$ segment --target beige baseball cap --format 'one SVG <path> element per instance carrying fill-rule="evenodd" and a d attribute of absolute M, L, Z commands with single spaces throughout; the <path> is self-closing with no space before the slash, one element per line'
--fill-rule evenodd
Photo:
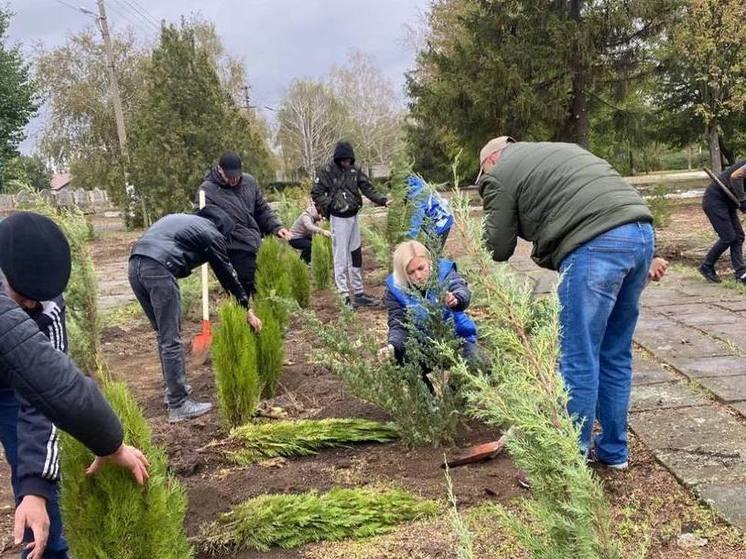
<path fill-rule="evenodd" d="M 479 181 L 483 172 L 483 165 L 486 159 L 493 154 L 502 151 L 508 144 L 517 142 L 516 140 L 509 136 L 502 136 L 491 139 L 481 150 L 479 159 L 480 163 L 480 170 L 476 180 Z"/>

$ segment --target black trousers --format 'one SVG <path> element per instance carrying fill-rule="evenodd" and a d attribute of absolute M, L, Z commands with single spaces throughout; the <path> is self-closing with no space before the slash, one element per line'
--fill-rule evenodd
<path fill-rule="evenodd" d="M 250 298 L 255 292 L 254 282 L 256 269 L 256 254 L 240 250 L 229 250 L 228 255 L 232 265 L 236 272 L 239 280 L 246 293 Z"/>
<path fill-rule="evenodd" d="M 703 209 L 719 238 L 707 254 L 705 260 L 706 265 L 713 266 L 722 254 L 729 249 L 732 267 L 737 278 L 746 273 L 744 266 L 743 255 L 744 231 L 738 215 L 738 209 L 727 201 L 705 195 L 703 202 Z"/>
<path fill-rule="evenodd" d="M 311 264 L 312 244 L 312 237 L 300 237 L 289 241 L 290 246 L 300 251 L 300 255 L 303 261 L 307 264 Z"/>

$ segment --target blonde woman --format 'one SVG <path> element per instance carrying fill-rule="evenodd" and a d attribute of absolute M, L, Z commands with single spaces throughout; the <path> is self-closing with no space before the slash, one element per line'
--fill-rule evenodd
<path fill-rule="evenodd" d="M 457 336 L 462 342 L 461 348 L 463 357 L 471 362 L 479 357 L 476 344 L 477 330 L 473 321 L 464 311 L 470 305 L 471 294 L 467 283 L 457 272 L 455 263 L 441 258 L 434 266 L 431 255 L 423 244 L 417 241 L 411 240 L 399 244 L 393 253 L 393 272 L 386 280 L 387 287 L 384 299 L 388 312 L 388 324 L 389 328 L 388 345 L 380 351 L 382 355 L 394 355 L 398 362 L 405 360 L 405 350 L 407 338 L 410 331 L 405 324 L 408 318 L 426 312 L 423 301 L 442 304 L 443 320 L 452 323 Z M 437 274 L 436 281 L 430 281 L 433 272 Z"/>

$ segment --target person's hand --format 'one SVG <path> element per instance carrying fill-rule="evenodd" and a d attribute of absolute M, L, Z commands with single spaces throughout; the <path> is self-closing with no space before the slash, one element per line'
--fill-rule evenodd
<path fill-rule="evenodd" d="M 107 463 L 115 464 L 129 471 L 135 479 L 139 485 L 144 485 L 149 478 L 148 468 L 150 465 L 147 459 L 139 449 L 128 445 L 122 444 L 115 452 L 107 456 L 96 458 L 86 471 L 86 475 L 94 475 Z"/>
<path fill-rule="evenodd" d="M 25 546 L 25 550 L 30 551 L 27 557 L 29 559 L 42 559 L 47 543 L 49 532 L 50 522 L 46 507 L 46 499 L 42 497 L 34 495 L 27 495 L 22 498 L 21 502 L 16 509 L 14 521 L 14 542 L 17 547 L 22 544 L 26 529 L 31 529 L 33 536 L 33 541 L 29 543 Z"/>
<path fill-rule="evenodd" d="M 379 361 L 384 361 L 390 359 L 394 354 L 394 345 L 389 344 L 381 349 L 380 348 L 377 354 Z"/>
<path fill-rule="evenodd" d="M 283 227 L 276 232 L 276 235 L 280 238 L 284 240 L 289 241 L 291 236 L 290 232 L 287 228 Z"/>
<path fill-rule="evenodd" d="M 450 292 L 446 292 L 444 298 L 444 304 L 450 308 L 454 308 L 455 307 L 459 304 L 459 300 L 457 298 L 454 294 Z"/>
<path fill-rule="evenodd" d="M 331 238 L 332 234 L 331 231 L 327 230 L 323 230 L 323 235 L 327 237 Z"/>
<path fill-rule="evenodd" d="M 248 310 L 246 317 L 248 324 L 253 328 L 256 333 L 260 332 L 262 328 L 262 323 L 260 319 L 254 314 L 252 310 Z"/>
<path fill-rule="evenodd" d="M 669 264 L 667 260 L 659 257 L 655 257 L 652 261 L 648 274 L 648 278 L 652 281 L 658 282 L 662 279 L 666 272 Z"/>

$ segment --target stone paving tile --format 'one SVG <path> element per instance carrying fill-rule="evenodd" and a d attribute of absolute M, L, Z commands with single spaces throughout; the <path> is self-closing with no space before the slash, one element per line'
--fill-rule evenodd
<path fill-rule="evenodd" d="M 633 357 L 633 374 L 632 381 L 634 387 L 673 381 L 677 380 L 679 376 L 642 352 L 636 351 Z"/>
<path fill-rule="evenodd" d="M 729 414 L 714 405 L 705 405 L 697 407 L 673 408 L 642 412 L 633 412 L 630 416 L 630 423 L 634 431 L 664 464 L 686 485 L 693 486 L 705 483 L 725 483 L 746 481 L 746 427 Z"/>
<path fill-rule="evenodd" d="M 746 400 L 746 376 L 742 375 L 736 376 L 705 377 L 698 380 L 703 386 L 715 394 L 717 398 L 726 403 Z"/>
<path fill-rule="evenodd" d="M 701 394 L 691 389 L 685 381 L 672 382 L 647 385 L 640 385 L 634 386 L 631 397 L 631 411 L 635 412 L 662 409 L 707 405 L 709 400 Z"/>
<path fill-rule="evenodd" d="M 729 324 L 724 324 L 720 323 L 710 324 L 703 328 L 706 332 L 720 338 L 729 340 L 738 346 L 743 345 L 744 341 L 746 341 L 746 321 L 738 321 L 740 322 Z"/>
<path fill-rule="evenodd" d="M 676 365 L 677 369 L 687 376 L 698 380 L 703 378 L 746 375 L 746 358 L 735 355 L 724 355 L 726 356 L 685 359 L 678 359 Z"/>
<path fill-rule="evenodd" d="M 643 317 L 638 323 L 634 338 L 636 342 L 650 352 L 673 363 L 676 359 L 726 355 L 730 352 L 721 344 L 704 334 L 692 328 L 680 325 L 664 317 L 657 317 L 653 318 Z"/>
<path fill-rule="evenodd" d="M 732 312 L 741 312 L 746 311 L 746 298 L 740 298 L 740 299 L 729 301 L 719 301 L 713 302 L 717 306 L 726 309 Z"/>
<path fill-rule="evenodd" d="M 746 532 L 746 494 L 746 483 L 735 483 L 733 484 L 704 484 L 697 487 L 696 492 L 700 498 L 712 507 L 728 522 Z"/>
<path fill-rule="evenodd" d="M 654 311 L 656 312 L 675 319 L 680 319 L 680 317 L 692 315 L 696 316 L 703 313 L 707 313 L 716 311 L 722 315 L 724 310 L 704 302 L 672 302 L 676 299 L 672 299 L 669 304 L 656 306 Z"/>
<path fill-rule="evenodd" d="M 729 326 L 744 324 L 743 318 L 736 314 L 721 310 L 711 310 L 700 314 L 683 315 L 679 316 L 675 315 L 670 315 L 672 319 L 679 321 L 686 325 L 710 332 L 711 328 L 721 329 L 727 331 Z"/>

